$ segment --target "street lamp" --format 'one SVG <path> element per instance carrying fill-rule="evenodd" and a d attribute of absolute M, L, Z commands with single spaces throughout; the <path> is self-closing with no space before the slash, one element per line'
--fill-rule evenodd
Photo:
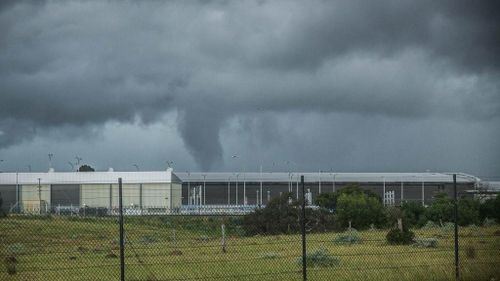
<path fill-rule="evenodd" d="M 203 205 L 206 205 L 206 174 L 203 174 L 203 180 L 204 178 L 203 185 Z"/>
<path fill-rule="evenodd" d="M 2 159 L 0 159 L 0 164 L 4 162 L 4 160 Z M 2 172 L 1 168 L 0 171 L 1 172 Z"/>

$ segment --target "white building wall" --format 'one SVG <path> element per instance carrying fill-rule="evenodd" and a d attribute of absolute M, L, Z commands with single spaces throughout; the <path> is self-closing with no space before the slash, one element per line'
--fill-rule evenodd
<path fill-rule="evenodd" d="M 172 205 L 171 208 L 177 208 L 181 207 L 182 201 L 182 183 L 175 183 L 175 182 L 171 184 L 172 188 L 171 193 L 171 201 L 170 201 Z"/>
<path fill-rule="evenodd" d="M 42 210 L 51 205 L 50 204 L 50 185 L 40 185 L 40 194 L 38 185 L 21 185 L 21 195 L 22 209 L 26 212 L 38 212 L 40 209 L 40 202 L 42 205 Z"/>
<path fill-rule="evenodd" d="M 109 193 L 110 185 L 108 184 L 90 184 L 86 185 L 80 185 L 80 206 L 97 207 L 109 207 L 110 197 L 110 191 Z"/>
<path fill-rule="evenodd" d="M 143 199 L 142 203 L 144 208 L 169 208 L 170 202 L 170 183 L 161 183 L 159 184 L 142 184 L 142 193 Z"/>
<path fill-rule="evenodd" d="M 122 184 L 122 202 L 124 208 L 134 206 L 139 208 L 140 202 L 140 184 Z M 112 208 L 119 208 L 119 188 L 118 184 L 112 184 Z"/>

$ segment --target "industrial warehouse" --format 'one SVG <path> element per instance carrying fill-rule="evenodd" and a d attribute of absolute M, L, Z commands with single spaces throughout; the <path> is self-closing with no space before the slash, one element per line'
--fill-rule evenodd
<path fill-rule="evenodd" d="M 5 211 L 10 212 L 32 213 L 61 212 L 71 213 L 88 210 L 97 210 L 102 214 L 114 214 L 118 207 L 118 178 L 123 179 L 123 204 L 130 210 L 154 210 L 158 212 L 167 212 L 180 207 L 181 203 L 181 181 L 170 170 L 159 172 L 142 172 L 138 173 L 122 172 L 115 172 L 111 169 L 107 172 L 58 172 L 50 171 L 46 173 L 0 173 L 0 193 L 3 199 L 3 207 Z"/>
<path fill-rule="evenodd" d="M 417 201 L 425 205 L 430 203 L 437 192 L 452 194 L 453 186 L 452 174 L 444 173 L 335 173 L 331 172 L 305 173 L 197 173 L 184 172 L 174 173 L 172 169 L 156 172 L 116 172 L 111 169 L 106 172 L 56 172 L 52 170 L 46 173 L 0 173 L 0 194 L 3 201 L 3 208 L 5 212 L 38 213 L 66 213 L 97 212 L 101 214 L 115 214 L 118 207 L 118 177 L 123 179 L 123 203 L 127 214 L 170 214 L 196 212 L 223 212 L 235 214 L 248 212 L 258 207 L 264 206 L 274 197 L 287 193 L 294 198 L 299 199 L 300 176 L 305 175 L 306 200 L 312 206 L 318 194 L 329 192 L 354 184 L 374 192 L 382 197 L 384 205 L 399 205 L 405 201 Z M 459 173 L 457 177 L 457 188 L 459 193 L 471 192 L 479 188 L 481 180 L 475 176 Z"/>

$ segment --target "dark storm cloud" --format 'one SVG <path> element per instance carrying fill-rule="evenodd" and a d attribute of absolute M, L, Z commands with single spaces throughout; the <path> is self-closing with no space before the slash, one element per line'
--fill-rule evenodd
<path fill-rule="evenodd" d="M 110 121 L 154 123 L 167 111 L 178 110 L 178 130 L 187 148 L 203 169 L 207 169 L 223 160 L 220 131 L 230 118 L 240 115 L 318 112 L 322 113 L 345 112 L 371 116 L 375 114 L 395 118 L 421 118 L 429 116 L 440 118 L 479 121 L 500 118 L 500 28 L 497 1 L 349 1 L 223 1 L 201 2 L 176 1 L 162 2 L 92 1 L 48 2 L 42 5 L 24 1 L 0 5 L 0 120 L 0 148 L 31 139 L 42 129 L 59 130 L 76 127 L 97 128 Z M 263 139 L 279 139 L 272 121 L 266 122 L 262 131 L 254 130 Z"/>

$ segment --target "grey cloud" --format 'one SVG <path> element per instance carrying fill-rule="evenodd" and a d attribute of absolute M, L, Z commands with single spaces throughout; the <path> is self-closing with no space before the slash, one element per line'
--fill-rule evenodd
<path fill-rule="evenodd" d="M 178 131 L 190 153 L 205 170 L 223 161 L 224 150 L 220 140 L 221 129 L 235 116 L 265 112 L 271 117 L 286 114 L 346 112 L 367 116 L 379 115 L 406 119 L 431 117 L 458 120 L 485 120 L 498 119 L 500 115 L 500 41 L 500 29 L 496 1 L 385 1 L 260 1 L 162 2 L 92 1 L 50 2 L 40 5 L 24 2 L 0 6 L 0 120 L 0 149 L 32 139 L 43 129 L 66 131 L 71 136 L 69 128 L 81 127 L 93 131 L 111 121 L 152 124 L 169 111 L 178 110 Z M 266 143 L 281 139 L 283 134 L 274 120 L 261 120 L 239 125 L 252 131 Z"/>

